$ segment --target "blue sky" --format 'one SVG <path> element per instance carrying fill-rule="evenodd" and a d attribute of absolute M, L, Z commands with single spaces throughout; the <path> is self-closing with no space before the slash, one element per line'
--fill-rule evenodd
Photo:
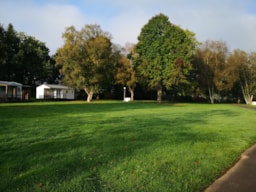
<path fill-rule="evenodd" d="M 41 41 L 45 42 L 50 49 L 53 55 L 57 48 L 61 47 L 63 43 L 61 36 L 66 27 L 73 25 L 79 30 L 86 24 L 99 24 L 103 30 L 111 33 L 113 42 L 124 46 L 126 42 L 135 43 L 142 27 L 147 23 L 149 19 L 157 14 L 162 13 L 168 16 L 171 22 L 195 33 L 196 37 L 199 41 L 212 40 L 219 40 L 226 41 L 230 51 L 237 48 L 247 51 L 256 51 L 256 0 L 23 0 L 0 0 L 0 23 L 6 26 L 11 22 L 17 31 L 25 32 L 26 34 L 34 36 Z"/>

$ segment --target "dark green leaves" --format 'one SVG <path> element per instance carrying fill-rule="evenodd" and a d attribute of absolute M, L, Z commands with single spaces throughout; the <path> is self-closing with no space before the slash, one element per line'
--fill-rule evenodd
<path fill-rule="evenodd" d="M 31 36 L 29 36 L 22 32 L 18 33 L 10 23 L 6 29 L 2 26 L 0 26 L 0 68 L 1 66 L 0 75 L 0 79 L 10 81 L 17 81 L 23 84 L 35 85 L 35 82 L 41 82 L 45 81 L 50 78 L 55 79 L 52 77 L 53 67 L 52 61 L 49 55 L 49 50 L 44 43 L 38 40 Z"/>
<path fill-rule="evenodd" d="M 174 85 L 178 85 L 180 83 L 189 83 L 186 81 L 186 77 L 189 73 L 191 69 L 191 65 L 190 63 L 192 54 L 194 51 L 196 42 L 193 33 L 186 31 L 175 25 L 170 22 L 167 16 L 160 14 L 152 18 L 142 29 L 140 34 L 138 38 L 139 41 L 136 47 L 135 51 L 137 52 L 138 56 L 135 63 L 139 75 L 146 79 L 148 86 L 151 88 L 159 91 L 164 88 L 169 89 Z M 162 100 L 159 97 L 158 100 Z"/>

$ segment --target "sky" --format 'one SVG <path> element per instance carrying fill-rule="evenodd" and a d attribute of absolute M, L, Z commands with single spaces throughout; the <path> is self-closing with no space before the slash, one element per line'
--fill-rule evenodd
<path fill-rule="evenodd" d="M 183 28 L 194 32 L 198 41 L 203 42 L 207 40 L 222 41 L 226 42 L 230 51 L 238 48 L 248 52 L 256 51 L 256 0 L 0 0 L 0 22 L 5 28 L 11 22 L 17 32 L 24 32 L 28 35 L 33 36 L 40 41 L 45 42 L 52 55 L 63 45 L 62 34 L 66 28 L 72 25 L 79 31 L 84 25 L 91 24 L 99 24 L 103 31 L 109 32 L 112 36 L 112 41 L 123 46 L 127 43 L 137 43 L 137 39 L 143 26 L 155 15 L 162 13 L 169 17 L 170 22 Z"/>

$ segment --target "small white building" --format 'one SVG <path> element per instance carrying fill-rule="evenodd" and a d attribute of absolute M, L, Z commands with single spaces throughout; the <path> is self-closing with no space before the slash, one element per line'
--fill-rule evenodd
<path fill-rule="evenodd" d="M 75 99 L 75 91 L 74 89 L 63 85 L 47 84 L 43 84 L 41 85 L 36 87 L 36 99 L 66 99 L 71 100 Z"/>
<path fill-rule="evenodd" d="M 9 81 L 0 81 L 0 100 L 6 101 L 9 100 L 22 100 L 22 84 L 17 82 Z"/>

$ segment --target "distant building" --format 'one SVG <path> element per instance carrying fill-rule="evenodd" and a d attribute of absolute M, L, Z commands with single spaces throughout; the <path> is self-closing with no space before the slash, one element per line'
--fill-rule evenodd
<path fill-rule="evenodd" d="M 0 101 L 18 100 L 22 100 L 22 84 L 17 82 L 9 81 L 0 81 Z"/>
<path fill-rule="evenodd" d="M 75 99 L 75 91 L 74 89 L 63 85 L 47 84 L 46 83 L 36 87 L 36 99 L 64 99 L 71 100 Z"/>
<path fill-rule="evenodd" d="M 22 85 L 21 83 L 10 81 L 0 81 L 0 101 L 17 101 L 26 100 L 30 100 L 31 94 L 31 86 L 26 85 Z"/>
<path fill-rule="evenodd" d="M 252 105 L 256 105 L 256 96 L 254 94 L 252 97 Z"/>

